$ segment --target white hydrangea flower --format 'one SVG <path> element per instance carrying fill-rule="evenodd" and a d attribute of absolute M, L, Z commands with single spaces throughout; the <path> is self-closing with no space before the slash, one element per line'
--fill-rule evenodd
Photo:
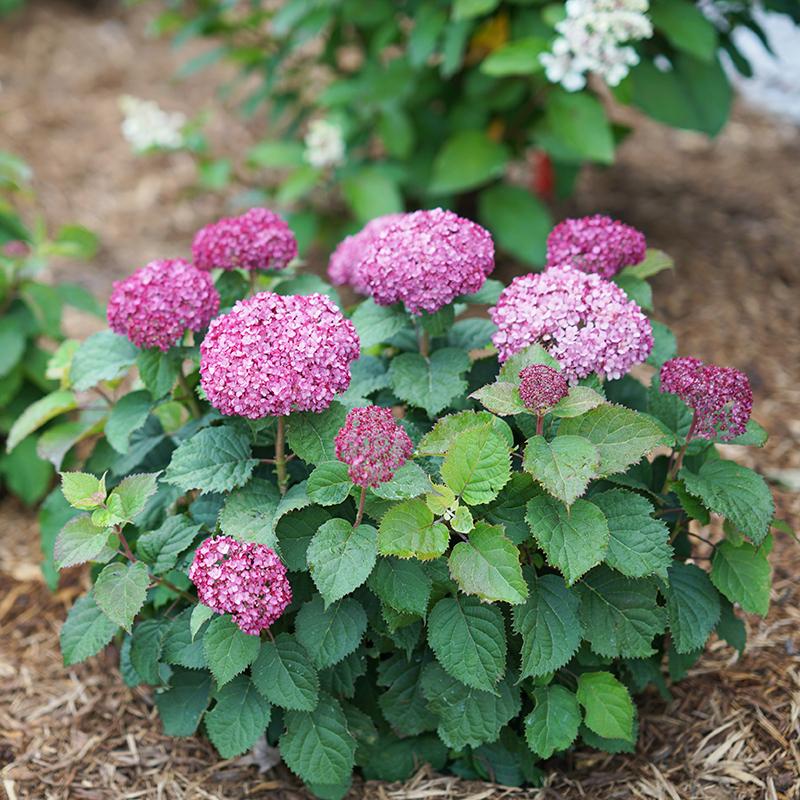
<path fill-rule="evenodd" d="M 616 86 L 627 76 L 629 69 L 640 61 L 637 52 L 625 43 L 651 37 L 653 32 L 652 24 L 647 15 L 650 0 L 567 0 L 565 7 L 567 17 L 555 26 L 559 36 L 554 41 L 550 52 L 539 56 L 549 81 L 560 84 L 568 91 L 578 91 L 586 85 L 586 74 L 591 72 L 600 76 L 609 85 Z"/>
<path fill-rule="evenodd" d="M 180 112 L 169 112 L 162 110 L 156 102 L 126 95 L 120 98 L 119 104 L 124 116 L 121 128 L 123 136 L 132 146 L 136 152 L 143 152 L 153 148 L 168 149 L 178 149 L 184 144 L 183 129 L 187 121 L 186 116 Z"/>
<path fill-rule="evenodd" d="M 341 128 L 336 124 L 324 119 L 318 119 L 311 122 L 305 138 L 305 151 L 304 156 L 306 161 L 313 166 L 320 168 L 339 165 L 344 162 L 345 150 L 345 144 Z"/>

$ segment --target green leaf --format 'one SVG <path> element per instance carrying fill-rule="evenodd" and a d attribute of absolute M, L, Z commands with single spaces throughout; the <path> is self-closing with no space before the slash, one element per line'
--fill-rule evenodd
<path fill-rule="evenodd" d="M 16 420 L 9 431 L 6 443 L 6 452 L 12 452 L 21 441 L 55 417 L 77 408 L 77 399 L 73 392 L 60 390 L 47 395 L 28 406 Z"/>
<path fill-rule="evenodd" d="M 488 411 L 501 416 L 530 413 L 520 397 L 518 386 L 514 383 L 502 381 L 497 381 L 480 388 L 469 396 L 479 401 Z"/>
<path fill-rule="evenodd" d="M 174 386 L 181 370 L 181 357 L 173 351 L 165 353 L 156 348 L 148 350 L 141 351 L 137 358 L 137 365 L 142 381 L 154 400 L 158 400 L 165 396 Z"/>
<path fill-rule="evenodd" d="M 164 638 L 169 627 L 166 620 L 157 618 L 150 618 L 138 622 L 133 629 L 132 644 L 130 652 L 131 663 L 141 680 L 149 685 L 157 685 L 161 683 L 160 668 L 159 664 L 162 655 Z"/>
<path fill-rule="evenodd" d="M 271 706 L 258 692 L 253 683 L 248 677 L 240 675 L 218 691 L 214 708 L 204 716 L 206 729 L 213 744 L 222 758 L 232 758 L 248 751 L 265 731 L 271 715 Z"/>
<path fill-rule="evenodd" d="M 251 441 L 245 429 L 221 426 L 201 430 L 185 441 L 175 450 L 164 477 L 166 482 L 177 486 L 184 491 L 199 490 L 201 494 L 212 492 L 226 492 L 246 483 L 259 461 L 251 457 Z"/>
<path fill-rule="evenodd" d="M 348 474 L 348 466 L 341 461 L 329 461 L 319 464 L 312 472 L 308 479 L 307 490 L 309 498 L 314 502 L 324 506 L 337 505 L 343 502 L 349 494 L 353 486 Z"/>
<path fill-rule="evenodd" d="M 587 571 L 601 562 L 607 551 L 609 540 L 608 524 L 601 510 L 592 503 L 585 500 L 576 500 L 569 509 L 559 501 L 547 495 L 541 495 L 528 501 L 526 517 L 534 538 L 545 553 L 548 563 L 562 572 L 568 585 L 572 585 Z"/>
<path fill-rule="evenodd" d="M 171 676 L 169 689 L 155 694 L 154 700 L 162 720 L 164 733 L 169 736 L 192 736 L 196 731 L 202 716 L 208 705 L 212 687 L 211 676 L 205 671 L 191 670 L 176 668 Z"/>
<path fill-rule="evenodd" d="M 159 473 L 139 473 L 125 477 L 109 495 L 108 506 L 125 521 L 132 522 L 145 508 L 148 501 L 157 491 L 157 481 Z"/>
<path fill-rule="evenodd" d="M 75 391 L 86 391 L 102 381 L 116 379 L 135 363 L 140 352 L 128 339 L 110 331 L 102 331 L 88 337 L 81 345 L 74 355 L 70 370 L 70 379 Z"/>
<path fill-rule="evenodd" d="M 600 508 L 607 520 L 610 533 L 609 545 L 605 560 L 608 565 L 624 575 L 636 578 L 654 574 L 666 579 L 673 554 L 669 541 L 669 530 L 664 522 L 653 517 L 654 508 L 648 500 L 638 494 L 620 489 L 613 489 L 592 496 L 592 502 Z"/>
<path fill-rule="evenodd" d="M 548 49 L 548 42 L 543 38 L 536 36 L 529 36 L 508 42 L 490 53 L 481 63 L 480 72 L 493 77 L 503 77 L 511 75 L 531 75 L 544 69 L 538 57 Z"/>
<path fill-rule="evenodd" d="M 359 336 L 362 351 L 366 351 L 378 344 L 386 342 L 402 330 L 410 326 L 409 318 L 401 305 L 379 306 L 369 297 L 359 304 L 352 316 L 352 321 Z"/>
<path fill-rule="evenodd" d="M 655 275 L 664 270 L 674 268 L 674 260 L 667 254 L 660 250 L 653 248 L 647 248 L 644 260 L 638 264 L 626 267 L 620 274 L 625 275 L 630 275 L 642 279 L 646 279 Z"/>
<path fill-rule="evenodd" d="M 570 93 L 555 88 L 548 96 L 543 125 L 538 137 L 541 146 L 557 159 L 573 163 L 579 161 L 593 161 L 604 164 L 611 164 L 614 159 L 614 140 L 611 127 L 602 104 L 593 95 L 586 93 Z"/>
<path fill-rule="evenodd" d="M 195 640 L 195 633 L 193 633 L 193 624 L 194 609 L 203 606 L 195 606 L 185 609 L 173 619 L 167 628 L 163 638 L 163 653 L 162 658 L 166 663 L 194 669 L 207 669 L 207 663 L 202 638 Z"/>
<path fill-rule="evenodd" d="M 295 634 L 299 643 L 305 648 L 317 669 L 323 669 L 338 663 L 357 648 L 367 627 L 367 617 L 361 605 L 354 598 L 346 598 L 325 608 L 322 597 L 317 596 L 302 606 L 295 619 Z"/>
<path fill-rule="evenodd" d="M 664 34 L 668 41 L 676 48 L 692 55 L 703 61 L 708 62 L 714 58 L 718 45 L 717 32 L 714 26 L 698 7 L 687 0 L 660 0 L 650 8 L 650 16 L 655 27 Z"/>
<path fill-rule="evenodd" d="M 666 621 L 666 610 L 657 604 L 657 585 L 653 579 L 633 579 L 625 577 L 603 566 L 592 571 L 577 587 L 581 602 L 580 613 L 586 639 L 595 653 L 607 657 L 646 658 L 656 652 L 651 645 L 654 637 L 664 632 Z M 598 730 L 599 735 L 607 735 Z"/>
<path fill-rule="evenodd" d="M 563 398 L 548 412 L 558 418 L 571 418 L 580 416 L 606 402 L 605 398 L 599 393 L 587 386 L 574 386 L 569 390 L 569 394 Z"/>
<path fill-rule="evenodd" d="M 260 648 L 260 640 L 258 636 L 245 634 L 232 620 L 228 615 L 215 617 L 211 622 L 203 638 L 204 650 L 209 667 L 218 685 L 223 686 L 247 668 L 257 658 Z"/>
<path fill-rule="evenodd" d="M 457 21 L 459 20 L 470 19 L 487 14 L 494 10 L 499 4 L 499 0 L 455 0 L 452 13 L 453 19 Z"/>
<path fill-rule="evenodd" d="M 21 360 L 26 348 L 27 340 L 24 332 L 14 319 L 7 317 L 0 320 L 0 378 L 5 378 Z"/>
<path fill-rule="evenodd" d="M 403 199 L 396 182 L 386 171 L 377 167 L 364 167 L 342 181 L 342 190 L 344 197 L 358 221 L 365 223 L 375 217 L 389 214 L 402 212 L 404 208 Z"/>
<path fill-rule="evenodd" d="M 421 680 L 423 669 L 431 659 L 429 653 L 420 654 L 416 653 L 408 660 L 400 653 L 395 653 L 388 659 L 381 662 L 379 666 L 378 684 L 390 688 L 379 696 L 378 700 L 382 713 L 394 731 L 403 736 L 413 736 L 436 727 L 437 719 L 427 706 L 427 702 L 422 690 Z"/>
<path fill-rule="evenodd" d="M 105 435 L 110 445 L 119 453 L 128 453 L 130 435 L 143 426 L 153 407 L 153 401 L 149 391 L 134 391 L 124 396 L 114 405 L 105 427 Z"/>
<path fill-rule="evenodd" d="M 577 700 L 585 710 L 585 723 L 590 730 L 605 738 L 633 741 L 634 735 L 634 708 L 628 689 L 610 673 L 602 671 L 600 672 L 587 672 L 578 676 Z"/>
<path fill-rule="evenodd" d="M 94 585 L 95 602 L 112 621 L 130 631 L 135 617 L 144 605 L 149 579 L 147 566 L 141 562 L 125 564 L 116 562 L 106 566 L 100 573 Z"/>
<path fill-rule="evenodd" d="M 432 589 L 432 580 L 416 560 L 403 560 L 395 558 L 380 558 L 368 580 L 368 586 L 381 600 L 400 612 L 425 616 Z"/>
<path fill-rule="evenodd" d="M 766 616 L 769 608 L 771 583 L 771 571 L 766 552 L 763 548 L 757 549 L 746 541 L 737 547 L 727 541 L 722 541 L 717 547 L 713 560 L 710 578 L 713 584 L 731 603 L 738 603 L 744 611 Z"/>
<path fill-rule="evenodd" d="M 524 453 L 523 468 L 528 472 L 542 485 L 545 490 L 568 506 L 584 493 L 590 481 L 596 474 L 600 464 L 600 455 L 598 449 L 587 439 L 580 436 L 559 435 L 549 443 L 543 436 L 538 435 L 528 440 Z"/>
<path fill-rule="evenodd" d="M 576 695 L 561 685 L 544 686 L 534 690 L 535 709 L 524 719 L 525 738 L 531 751 L 543 759 L 549 758 L 556 752 L 564 750 L 570 746 L 577 736 L 582 717 Z"/>
<path fill-rule="evenodd" d="M 704 647 L 709 635 L 714 629 L 720 617 L 721 607 L 719 595 L 704 570 L 693 564 L 686 564 L 676 561 L 669 568 L 669 586 L 667 594 L 667 606 L 669 626 L 672 633 L 673 645 L 679 653 L 686 654 Z"/>
<path fill-rule="evenodd" d="M 247 157 L 248 164 L 257 167 L 267 168 L 298 167 L 304 164 L 304 147 L 302 142 L 293 140 L 262 140 L 248 150 Z"/>
<path fill-rule="evenodd" d="M 449 543 L 449 532 L 446 526 L 439 522 L 434 522 L 434 515 L 422 499 L 412 499 L 398 504 L 389 509 L 381 521 L 378 533 L 378 552 L 382 555 L 393 555 L 402 558 L 416 558 L 424 560 L 437 558 L 445 552 Z"/>
<path fill-rule="evenodd" d="M 330 696 L 322 696 L 316 708 L 311 711 L 288 711 L 285 716 L 285 731 L 280 739 L 280 750 L 285 764 L 308 784 L 339 784 L 348 782 L 354 764 L 356 744 L 349 731 L 347 721 L 340 704 Z"/>
<path fill-rule="evenodd" d="M 475 598 L 459 596 L 455 598 L 444 598 L 435 605 L 430 614 L 427 627 L 428 643 L 445 671 L 464 684 L 493 693 L 506 668 L 506 641 L 503 615 L 497 607 L 483 604 Z"/>
<path fill-rule="evenodd" d="M 97 250 L 99 242 L 95 234 L 83 226 L 72 224 L 62 226 L 58 231 L 51 245 L 54 252 L 60 256 L 73 259 L 88 260 L 93 258 Z"/>
<path fill-rule="evenodd" d="M 202 626 L 210 619 L 214 616 L 216 612 L 201 603 L 197 603 L 192 609 L 190 621 L 190 632 L 192 640 L 194 640 Z"/>
<path fill-rule="evenodd" d="M 309 655 L 293 636 L 282 632 L 272 641 L 262 642 L 259 655 L 251 667 L 252 680 L 256 687 L 270 703 L 289 710 L 304 711 L 311 711 L 317 706 L 319 689 L 319 678 L 317 672 L 310 663 Z"/>
<path fill-rule="evenodd" d="M 287 514 L 276 527 L 276 533 L 282 558 L 288 569 L 292 571 L 305 571 L 307 567 L 306 556 L 308 545 L 319 527 L 331 518 L 330 514 L 323 508 L 316 506 L 300 510 L 296 513 Z"/>
<path fill-rule="evenodd" d="M 453 135 L 442 145 L 433 162 L 431 182 L 428 189 L 431 194 L 446 194 L 466 191 L 486 183 L 502 175 L 509 158 L 509 153 L 506 146 L 491 139 L 482 131 L 474 130 L 461 130 Z"/>
<path fill-rule="evenodd" d="M 235 490 L 227 497 L 219 518 L 220 527 L 223 533 L 245 541 L 252 541 L 272 547 L 276 544 L 275 528 L 277 523 L 276 515 L 281 499 L 280 493 L 275 485 L 264 479 L 254 478 L 243 487 Z"/>
<path fill-rule="evenodd" d="M 65 667 L 76 664 L 96 654 L 106 646 L 120 627 L 105 616 L 96 603 L 92 592 L 77 600 L 68 613 L 60 633 L 60 644 Z"/>
<path fill-rule="evenodd" d="M 179 555 L 191 545 L 201 528 L 200 524 L 194 524 L 187 516 L 181 514 L 167 517 L 163 523 L 158 529 L 142 534 L 138 539 L 136 544 L 137 556 L 150 565 L 153 573 L 157 575 L 161 575 L 175 567 Z"/>
<path fill-rule="evenodd" d="M 458 435 L 448 450 L 441 468 L 441 475 L 447 486 L 469 505 L 488 503 L 495 498 L 504 485 L 509 481 L 511 473 L 509 449 L 505 440 L 490 427 L 485 426 L 465 431 Z"/>
<path fill-rule="evenodd" d="M 366 580 L 373 568 L 377 554 L 377 532 L 372 526 L 364 524 L 355 527 L 348 521 L 341 519 L 331 519 L 319 528 L 312 539 L 307 552 L 307 560 L 312 579 L 323 597 L 326 606 L 352 592 Z"/>
<path fill-rule="evenodd" d="M 722 598 L 720 603 L 721 607 L 720 619 L 716 627 L 717 634 L 731 646 L 738 650 L 741 655 L 745 651 L 747 632 L 744 623 L 736 614 L 732 604 L 726 598 Z"/>
<path fill-rule="evenodd" d="M 422 438 L 417 447 L 417 454 L 421 456 L 444 455 L 452 446 L 461 433 L 476 428 L 491 427 L 505 439 L 510 450 L 514 445 L 514 439 L 513 434 L 508 424 L 487 412 L 465 411 L 445 416 L 438 420 L 432 429 Z"/>
<path fill-rule="evenodd" d="M 470 364 L 468 356 L 465 352 L 454 348 L 443 348 L 434 352 L 428 359 L 417 353 L 404 353 L 397 356 L 392 360 L 389 371 L 391 388 L 400 399 L 424 410 L 432 417 L 444 409 L 456 397 L 466 393 L 467 383 L 461 376 L 469 369 Z"/>
<path fill-rule="evenodd" d="M 62 493 L 72 507 L 81 510 L 91 510 L 103 504 L 106 498 L 105 477 L 99 479 L 90 473 L 76 472 L 65 472 L 61 474 Z"/>
<path fill-rule="evenodd" d="M 529 596 L 524 604 L 513 609 L 513 629 L 522 636 L 521 661 L 521 677 L 541 677 L 566 665 L 577 651 L 582 635 L 582 627 L 578 616 L 579 602 L 578 597 L 566 587 L 561 576 L 549 574 L 536 577 L 531 570 L 529 574 Z"/>
<path fill-rule="evenodd" d="M 503 601 L 512 604 L 524 603 L 528 593 L 527 586 L 523 579 L 518 548 L 504 534 L 502 527 L 479 522 L 471 532 L 468 541 L 459 543 L 452 549 L 449 559 L 450 573 L 464 593 L 477 596 L 482 601 L 494 602 Z"/>
<path fill-rule="evenodd" d="M 707 508 L 725 517 L 757 546 L 761 544 L 767 536 L 774 513 L 774 504 L 770 490 L 763 478 L 752 470 L 731 461 L 719 459 L 706 461 L 696 474 L 683 467 L 678 476 L 684 481 L 686 488 L 691 494 L 701 498 Z"/>
<path fill-rule="evenodd" d="M 603 476 L 623 472 L 660 444 L 668 443 L 664 433 L 654 421 L 643 415 L 621 406 L 606 404 L 591 410 L 581 416 L 564 420 L 559 427 L 559 436 L 568 435 L 583 436 L 594 444 L 600 452 L 600 469 Z"/>
<path fill-rule="evenodd" d="M 287 421 L 287 442 L 292 451 L 301 459 L 309 464 L 319 464 L 330 461 L 335 461 L 334 442 L 335 436 L 344 424 L 348 410 L 338 402 L 334 402 L 322 413 L 303 412 L 290 415 Z"/>
<path fill-rule="evenodd" d="M 560 365 L 540 344 L 533 344 L 515 353 L 506 360 L 500 368 L 498 380 L 519 384 L 521 370 L 528 366 L 535 364 L 544 364 L 551 367 L 557 371 L 561 371 Z"/>
<path fill-rule="evenodd" d="M 61 569 L 93 560 L 103 552 L 110 536 L 111 530 L 107 528 L 95 526 L 88 515 L 81 515 L 70 520 L 66 523 L 57 536 L 54 547 L 54 555 L 57 566 Z"/>
<path fill-rule="evenodd" d="M 416 464 L 410 461 L 401 466 L 389 481 L 371 489 L 373 494 L 380 498 L 390 500 L 401 500 L 414 498 L 431 490 L 431 481 L 429 476 Z"/>

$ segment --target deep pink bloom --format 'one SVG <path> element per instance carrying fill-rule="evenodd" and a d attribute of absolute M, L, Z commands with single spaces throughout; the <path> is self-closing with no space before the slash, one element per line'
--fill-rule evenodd
<path fill-rule="evenodd" d="M 433 313 L 453 301 L 456 297 L 476 292 L 494 268 L 494 245 L 488 230 L 447 210 L 435 209 L 405 214 L 390 226 L 382 230 L 365 245 L 362 258 L 357 267 L 353 282 L 363 285 L 378 305 L 389 305 L 402 301 L 409 313 L 417 315 L 423 312 Z"/>
<path fill-rule="evenodd" d="M 502 361 L 531 344 L 538 343 L 560 362 L 565 378 L 574 383 L 594 372 L 605 378 L 614 379 L 622 377 L 632 366 L 645 360 L 653 348 L 652 326 L 636 303 L 628 299 L 622 289 L 594 274 L 588 274 L 570 267 L 555 267 L 538 274 L 529 274 L 515 278 L 502 292 L 496 306 L 490 309 L 490 315 L 498 329 L 492 338 Z"/>
<path fill-rule="evenodd" d="M 237 217 L 225 218 L 204 227 L 195 235 L 192 246 L 193 259 L 196 266 L 207 271 L 216 268 L 231 270 L 239 268 L 249 270 L 279 270 L 285 268 L 297 255 L 297 242 L 293 233 L 287 224 L 278 214 L 263 208 L 254 208 Z"/>
<path fill-rule="evenodd" d="M 329 406 L 336 394 L 346 390 L 350 382 L 350 362 L 359 357 L 360 345 L 354 326 L 328 298 L 320 294 L 281 296 L 267 291 L 237 303 L 231 311 L 214 320 L 201 346 L 201 383 L 210 403 L 224 414 L 244 416 L 253 419 L 269 416 L 282 416 L 294 411 L 323 411 Z"/>
<path fill-rule="evenodd" d="M 199 331 L 207 327 L 219 310 L 220 298 L 210 276 L 182 259 L 152 261 L 123 280 L 115 282 L 107 309 L 108 324 L 114 332 L 125 336 L 139 348 L 158 348 L 165 352 L 180 340 L 186 330 Z"/>
<path fill-rule="evenodd" d="M 691 430 L 691 438 L 730 440 L 744 433 L 752 411 L 753 397 L 748 377 L 739 370 L 711 365 L 706 365 L 699 359 L 688 357 L 670 359 L 662 366 L 660 374 L 660 391 L 678 395 L 695 412 Z"/>
<path fill-rule="evenodd" d="M 348 465 L 348 474 L 354 484 L 365 487 L 374 487 L 390 480 L 411 455 L 413 451 L 413 444 L 407 433 L 395 420 L 390 409 L 372 405 L 364 408 L 356 408 L 349 411 L 345 423 L 335 438 L 335 453 L 337 458 Z"/>
<path fill-rule="evenodd" d="M 5 256 L 12 258 L 22 258 L 30 254 L 31 249 L 29 244 L 22 240 L 12 240 L 5 243 L 2 248 L 2 251 Z"/>
<path fill-rule="evenodd" d="M 576 219 L 566 219 L 553 229 L 547 240 L 547 266 L 571 265 L 586 273 L 596 273 L 606 278 L 611 278 L 623 268 L 643 262 L 646 254 L 646 241 L 643 234 L 632 227 L 603 215 L 595 215 Z"/>
<path fill-rule="evenodd" d="M 229 613 L 237 626 L 246 634 L 257 635 L 277 620 L 292 601 L 292 591 L 286 573 L 286 568 L 273 550 L 261 544 L 240 541 L 228 536 L 217 536 L 206 539 L 198 548 L 189 571 L 189 577 L 195 585 L 201 602 L 218 613 Z"/>
<path fill-rule="evenodd" d="M 364 295 L 368 294 L 368 288 L 364 282 L 357 277 L 357 269 L 362 259 L 366 248 L 378 234 L 402 218 L 404 214 L 389 214 L 372 219 L 358 232 L 342 240 L 331 255 L 328 266 L 328 275 L 332 283 L 337 286 L 349 284 L 357 292 Z"/>
<path fill-rule="evenodd" d="M 568 382 L 562 374 L 552 367 L 542 364 L 534 364 L 524 368 L 520 372 L 520 383 L 519 392 L 524 405 L 529 409 L 539 414 L 555 405 L 568 394 L 569 389 Z"/>

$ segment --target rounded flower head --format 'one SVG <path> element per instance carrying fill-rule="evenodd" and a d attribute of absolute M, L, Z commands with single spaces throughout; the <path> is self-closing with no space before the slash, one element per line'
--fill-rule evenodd
<path fill-rule="evenodd" d="M 494 268 L 494 245 L 490 233 L 477 224 L 446 210 L 434 209 L 405 214 L 393 224 L 381 231 L 365 246 L 363 256 L 356 270 L 355 278 L 379 305 L 389 305 L 402 301 L 408 312 L 417 315 L 423 312 L 433 313 L 460 296 L 476 292 Z"/>
<path fill-rule="evenodd" d="M 390 409 L 376 406 L 349 410 L 345 423 L 335 438 L 335 453 L 337 458 L 348 465 L 348 474 L 354 484 L 364 487 L 375 487 L 390 480 L 413 452 L 413 444 L 407 433 L 394 419 Z"/>
<path fill-rule="evenodd" d="M 695 413 L 691 428 L 691 438 L 730 440 L 744 433 L 752 411 L 753 396 L 748 377 L 739 370 L 711 365 L 706 365 L 699 359 L 688 357 L 670 359 L 662 366 L 660 376 L 660 390 L 678 395 Z"/>
<path fill-rule="evenodd" d="M 646 241 L 643 234 L 632 227 L 603 215 L 596 215 L 575 219 L 566 219 L 554 228 L 547 240 L 547 266 L 571 265 L 584 272 L 597 274 L 609 279 L 626 266 L 638 264 L 644 260 L 646 253 Z"/>
<path fill-rule="evenodd" d="M 218 268 L 229 270 L 240 268 L 248 270 L 279 270 L 285 268 L 297 255 L 297 243 L 293 233 L 285 221 L 275 213 L 265 208 L 254 208 L 237 217 L 225 218 L 204 227 L 195 235 L 192 246 L 193 260 L 197 267 L 207 270 Z"/>
<path fill-rule="evenodd" d="M 201 383 L 210 403 L 222 413 L 255 419 L 267 416 L 282 416 L 294 411 L 322 411 L 328 407 L 336 394 L 346 390 L 350 382 L 350 362 L 359 357 L 360 345 L 354 326 L 327 297 L 319 294 L 285 296 L 264 292 L 237 303 L 231 311 L 214 320 L 201 346 Z"/>
<path fill-rule="evenodd" d="M 534 364 L 526 367 L 520 371 L 520 385 L 519 392 L 524 405 L 530 410 L 540 414 L 556 405 L 563 398 L 567 396 L 569 389 L 567 381 L 562 374 L 550 366 L 542 364 Z"/>
<path fill-rule="evenodd" d="M 158 348 L 165 352 L 180 340 L 186 330 L 199 331 L 207 326 L 219 310 L 220 298 L 210 275 L 181 259 L 152 261 L 123 280 L 115 282 L 107 309 L 107 317 L 110 328 L 117 333 L 125 336 L 139 348 Z"/>
<path fill-rule="evenodd" d="M 328 275 L 332 283 L 337 286 L 349 284 L 358 293 L 366 295 L 369 291 L 366 283 L 358 278 L 357 269 L 363 257 L 366 248 L 378 234 L 402 218 L 404 214 L 389 214 L 372 219 L 358 232 L 342 240 L 331 255 L 328 266 Z"/>
<path fill-rule="evenodd" d="M 246 634 L 257 635 L 278 619 L 292 600 L 292 591 L 286 575 L 286 568 L 272 549 L 257 543 L 240 541 L 228 536 L 217 536 L 206 539 L 198 548 L 189 571 L 189 577 L 195 585 L 201 602 L 218 613 L 229 613 L 237 626 Z"/>
<path fill-rule="evenodd" d="M 502 361 L 531 344 L 539 343 L 561 364 L 563 374 L 572 384 L 594 372 L 608 379 L 620 378 L 634 365 L 645 360 L 653 348 L 652 326 L 636 303 L 628 299 L 622 289 L 594 274 L 588 274 L 570 267 L 555 267 L 538 274 L 529 274 L 515 278 L 502 292 L 496 306 L 490 309 L 490 315 L 498 329 L 492 338 Z"/>

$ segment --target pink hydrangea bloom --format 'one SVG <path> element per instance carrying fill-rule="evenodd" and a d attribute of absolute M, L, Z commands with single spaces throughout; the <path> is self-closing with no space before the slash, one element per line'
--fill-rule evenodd
<path fill-rule="evenodd" d="M 706 365 L 699 359 L 688 357 L 670 359 L 662 366 L 660 374 L 660 390 L 678 395 L 695 413 L 691 428 L 691 438 L 730 440 L 744 433 L 752 411 L 753 397 L 748 377 L 739 370 L 711 365 Z"/>
<path fill-rule="evenodd" d="M 354 484 L 365 487 L 374 487 L 390 480 L 411 455 L 413 451 L 413 444 L 407 433 L 394 419 L 390 409 L 376 406 L 356 408 L 348 412 L 345 423 L 335 438 L 335 453 L 337 458 L 348 465 L 348 474 Z"/>
<path fill-rule="evenodd" d="M 404 214 L 389 214 L 372 219 L 357 233 L 347 237 L 342 240 L 331 255 L 328 266 L 328 276 L 334 285 L 349 285 L 360 294 L 368 295 L 368 288 L 365 282 L 357 277 L 357 269 L 367 247 L 379 233 L 401 219 Z"/>
<path fill-rule="evenodd" d="M 228 536 L 217 536 L 206 539 L 198 548 L 189 571 L 189 577 L 195 585 L 201 602 L 218 613 L 229 613 L 237 626 L 246 634 L 257 635 L 277 620 L 292 601 L 292 593 L 285 567 L 273 550 L 261 544 L 239 541 Z"/>
<path fill-rule="evenodd" d="M 297 242 L 293 233 L 287 224 L 278 214 L 263 208 L 254 208 L 237 217 L 225 218 L 204 227 L 195 235 L 192 246 L 193 259 L 196 266 L 207 271 L 216 268 L 230 270 L 240 268 L 248 270 L 279 270 L 285 268 L 297 255 Z"/>
<path fill-rule="evenodd" d="M 489 310 L 491 317 L 498 329 L 492 338 L 502 361 L 531 344 L 539 343 L 560 363 L 564 375 L 572 384 L 594 372 L 606 378 L 615 379 L 623 376 L 632 366 L 645 360 L 653 348 L 652 326 L 636 303 L 628 299 L 622 289 L 594 274 L 588 274 L 570 267 L 555 267 L 538 274 L 529 274 L 515 278 L 502 292 L 496 306 Z"/>
<path fill-rule="evenodd" d="M 542 364 L 534 364 L 524 368 L 520 372 L 520 383 L 519 392 L 524 405 L 529 409 L 539 414 L 555 405 L 568 394 L 569 389 L 568 382 L 562 374 L 552 367 Z"/>
<path fill-rule="evenodd" d="M 283 296 L 264 292 L 237 303 L 231 311 L 215 319 L 202 343 L 200 369 L 202 386 L 211 404 L 225 415 L 238 415 L 254 419 L 269 416 L 282 416 L 294 411 L 322 411 L 328 407 L 336 394 L 346 390 L 350 382 L 350 362 L 359 357 L 360 345 L 354 326 L 328 298 L 320 294 Z"/>
<path fill-rule="evenodd" d="M 165 352 L 180 340 L 186 330 L 199 331 L 207 327 L 219 310 L 220 298 L 209 274 L 180 259 L 152 261 L 123 280 L 115 282 L 107 309 L 107 317 L 110 328 L 117 333 L 125 336 L 139 348 L 158 348 Z"/>
<path fill-rule="evenodd" d="M 365 245 L 362 258 L 355 272 L 355 281 L 362 285 L 380 306 L 403 302 L 408 312 L 417 315 L 423 312 L 433 313 L 460 296 L 476 292 L 494 268 L 494 245 L 488 230 L 447 210 L 435 209 L 405 214 L 397 221 L 377 234 Z"/>
<path fill-rule="evenodd" d="M 596 215 L 575 219 L 566 219 L 554 228 L 547 240 L 547 266 L 571 265 L 587 273 L 596 273 L 609 279 L 626 266 L 638 264 L 644 260 L 646 253 L 646 241 L 643 234 L 632 227 L 603 215 Z"/>
<path fill-rule="evenodd" d="M 23 258 L 30 254 L 31 249 L 29 244 L 22 240 L 13 240 L 6 242 L 3 246 L 2 251 L 5 256 L 12 258 Z"/>

